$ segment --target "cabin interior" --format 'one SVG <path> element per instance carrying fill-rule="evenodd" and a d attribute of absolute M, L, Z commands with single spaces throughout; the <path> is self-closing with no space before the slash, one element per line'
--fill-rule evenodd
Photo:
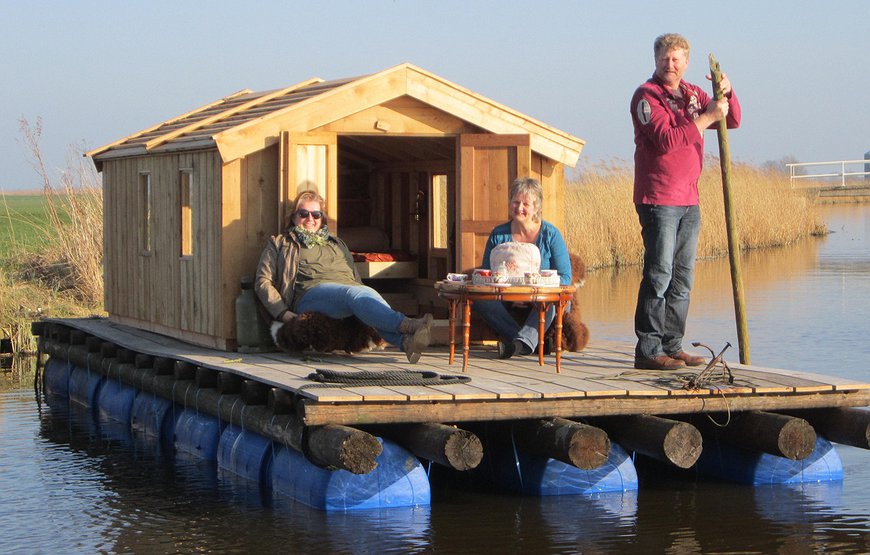
<path fill-rule="evenodd" d="M 432 283 L 453 270 L 454 254 L 455 205 L 457 137 L 419 137 L 352 135 L 339 135 L 338 140 L 337 218 L 336 232 L 348 245 L 354 255 L 357 268 L 364 282 L 381 292 L 396 309 L 410 315 L 433 311 L 440 317 L 446 317 L 446 309 L 433 295 Z"/>

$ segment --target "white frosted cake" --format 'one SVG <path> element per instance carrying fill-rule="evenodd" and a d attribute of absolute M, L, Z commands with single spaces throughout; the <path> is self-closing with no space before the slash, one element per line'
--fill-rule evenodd
<path fill-rule="evenodd" d="M 536 273 L 540 271 L 541 263 L 540 251 L 536 245 L 530 243 L 516 242 L 508 242 L 495 246 L 490 253 L 490 267 L 494 273 L 505 273 L 507 278 L 523 278 L 528 273 Z"/>

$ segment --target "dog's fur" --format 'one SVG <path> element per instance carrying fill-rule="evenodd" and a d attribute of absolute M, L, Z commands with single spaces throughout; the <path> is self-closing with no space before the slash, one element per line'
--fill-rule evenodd
<path fill-rule="evenodd" d="M 349 354 L 374 350 L 383 348 L 386 343 L 374 328 L 364 324 L 354 316 L 338 320 L 316 312 L 304 312 L 287 323 L 276 321 L 272 323 L 271 332 L 275 344 L 283 351 L 292 352 L 311 351 L 324 352 L 343 351 Z"/>

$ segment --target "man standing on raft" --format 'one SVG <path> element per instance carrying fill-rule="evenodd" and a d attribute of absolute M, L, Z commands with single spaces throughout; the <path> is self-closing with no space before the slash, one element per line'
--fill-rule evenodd
<path fill-rule="evenodd" d="M 655 74 L 636 90 L 631 101 L 630 110 L 634 128 L 635 146 L 634 201 L 639 218 L 644 246 L 643 274 L 639 289 L 635 318 L 635 330 L 638 340 L 635 351 L 635 369 L 671 370 L 705 364 L 705 358 L 684 352 L 682 345 L 690 299 L 700 226 L 698 186 L 704 155 L 703 132 L 724 118 L 728 128 L 737 128 L 740 122 L 740 105 L 725 74 L 721 78 L 722 99 L 714 102 L 701 88 L 682 80 L 689 63 L 689 42 L 679 34 L 666 34 L 658 37 L 654 42 Z"/>

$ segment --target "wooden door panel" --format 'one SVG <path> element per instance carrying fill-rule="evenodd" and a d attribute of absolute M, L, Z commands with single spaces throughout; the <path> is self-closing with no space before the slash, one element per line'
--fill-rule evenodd
<path fill-rule="evenodd" d="M 530 140 L 528 135 L 488 135 L 465 134 L 460 136 L 460 176 L 457 227 L 458 242 L 457 267 L 465 273 L 480 265 L 487 238 L 494 227 L 507 221 L 509 204 L 508 193 L 510 184 L 518 177 L 529 175 L 531 164 Z"/>
<path fill-rule="evenodd" d="M 318 192 L 326 201 L 327 222 L 332 233 L 337 233 L 338 204 L 337 193 L 337 135 L 333 133 L 295 133 L 283 132 L 281 139 L 281 201 L 279 205 L 279 221 L 284 222 L 292 207 L 292 202 L 300 191 L 311 189 Z"/>

